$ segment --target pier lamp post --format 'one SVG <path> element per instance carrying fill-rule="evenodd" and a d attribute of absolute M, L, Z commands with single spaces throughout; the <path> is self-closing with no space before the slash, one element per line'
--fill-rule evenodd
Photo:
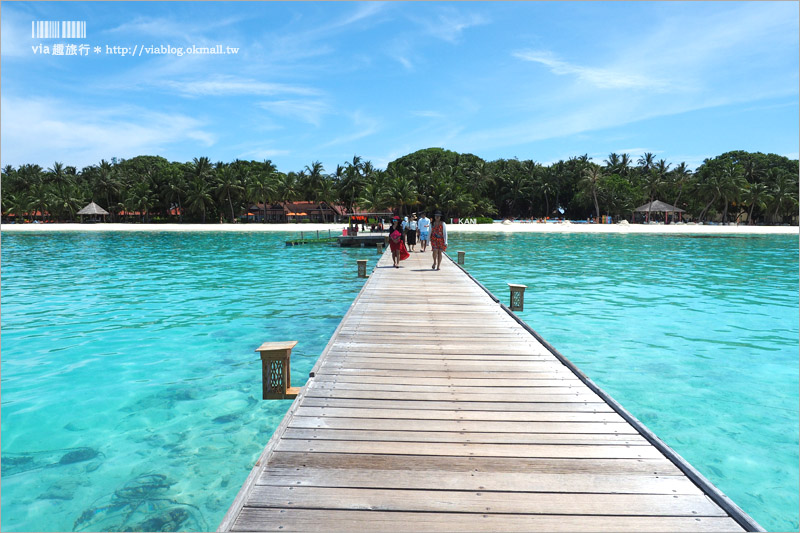
<path fill-rule="evenodd" d="M 262 399 L 291 399 L 296 398 L 300 387 L 291 387 L 290 377 L 290 359 L 291 351 L 298 341 L 288 341 L 284 342 L 264 342 L 257 350 L 260 354 L 262 362 Z"/>
<path fill-rule="evenodd" d="M 527 287 L 526 285 L 514 284 L 508 283 L 510 290 L 510 309 L 513 311 L 523 311 L 524 301 L 524 292 Z"/>
<path fill-rule="evenodd" d="M 464 251 L 459 251 L 457 252 L 458 256 L 458 264 L 460 265 L 464 265 L 465 253 Z"/>
<path fill-rule="evenodd" d="M 367 276 L 366 271 L 366 267 L 367 261 L 368 260 L 365 259 L 361 260 L 357 260 L 358 276 L 360 278 L 366 278 Z"/>
<path fill-rule="evenodd" d="M 383 243 L 376 243 L 376 246 L 378 255 L 381 255 L 383 252 Z"/>

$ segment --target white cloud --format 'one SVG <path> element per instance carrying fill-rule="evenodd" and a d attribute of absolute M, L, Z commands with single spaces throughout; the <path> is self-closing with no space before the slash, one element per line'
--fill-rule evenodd
<path fill-rule="evenodd" d="M 461 38 L 464 30 L 477 26 L 484 25 L 489 23 L 489 19 L 477 13 L 471 13 L 465 14 L 456 12 L 454 9 L 448 9 L 443 11 L 433 19 L 426 18 L 418 21 L 425 29 L 428 34 L 445 41 L 453 43 L 457 43 Z"/>
<path fill-rule="evenodd" d="M 56 99 L 26 99 L 2 97 L 2 164 L 18 165 L 28 163 L 44 165 L 57 161 L 80 168 L 112 157 L 129 158 L 144 154 L 165 154 L 168 147 L 185 144 L 209 147 L 215 143 L 217 137 L 203 129 L 203 124 L 197 119 L 180 114 L 159 113 L 136 107 L 124 106 L 107 109 L 70 105 Z"/>
<path fill-rule="evenodd" d="M 601 68 L 576 65 L 560 60 L 551 51 L 533 50 L 513 51 L 512 56 L 525 61 L 539 63 L 549 68 L 556 75 L 573 75 L 582 81 L 602 89 L 646 89 L 664 91 L 670 86 L 666 80 L 655 79 L 634 73 L 612 68 Z"/>
<path fill-rule="evenodd" d="M 212 17 L 204 20 L 201 24 L 195 21 L 177 20 L 162 18 L 140 17 L 101 32 L 107 34 L 118 34 L 128 38 L 135 36 L 142 36 L 155 37 L 174 45 L 179 41 L 186 43 L 192 43 L 201 46 L 201 42 L 207 41 L 205 34 L 212 30 L 232 26 L 242 21 L 242 18 L 229 17 L 216 19 Z"/>
<path fill-rule="evenodd" d="M 210 79 L 177 81 L 173 80 L 163 80 L 154 84 L 169 88 L 185 96 L 229 96 L 246 94 L 268 96 L 279 94 L 291 94 L 312 95 L 319 94 L 318 90 L 306 87 L 267 82 L 233 76 L 217 76 Z"/>
<path fill-rule="evenodd" d="M 350 116 L 353 123 L 355 131 L 335 138 L 323 144 L 322 147 L 328 147 L 336 145 L 345 144 L 372 135 L 380 130 L 380 124 L 378 120 L 371 117 L 364 116 L 361 112 L 357 111 Z"/>
<path fill-rule="evenodd" d="M 303 121 L 318 127 L 320 126 L 323 116 L 331 112 L 328 105 L 321 101 L 317 100 L 275 100 L 277 101 L 260 102 L 258 105 L 269 112 L 281 116 L 291 118 L 296 118 Z"/>

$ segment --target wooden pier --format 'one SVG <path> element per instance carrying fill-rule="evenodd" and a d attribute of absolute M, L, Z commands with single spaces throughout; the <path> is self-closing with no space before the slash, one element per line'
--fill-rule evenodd
<path fill-rule="evenodd" d="M 219 527 L 219 531 L 708 531 L 763 531 L 761 527 L 514 315 L 455 263 L 445 259 L 440 271 L 431 271 L 431 253 L 412 253 L 399 270 L 391 267 L 391 255 L 386 251 L 338 327 L 302 389 L 278 427 Z"/>

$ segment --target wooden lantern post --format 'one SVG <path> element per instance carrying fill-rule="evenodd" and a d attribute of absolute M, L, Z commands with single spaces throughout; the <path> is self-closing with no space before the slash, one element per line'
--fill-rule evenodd
<path fill-rule="evenodd" d="M 380 256 L 383 252 L 383 243 L 376 243 L 377 252 Z"/>
<path fill-rule="evenodd" d="M 458 256 L 458 264 L 460 265 L 464 265 L 465 253 L 464 251 L 459 251 L 457 252 Z"/>
<path fill-rule="evenodd" d="M 366 278 L 367 276 L 366 271 L 366 267 L 367 261 L 368 260 L 365 259 L 361 260 L 357 260 L 358 276 L 360 278 Z"/>
<path fill-rule="evenodd" d="M 524 303 L 524 292 L 527 287 L 526 285 L 514 284 L 508 283 L 510 290 L 510 309 L 513 311 L 523 311 Z"/>
<path fill-rule="evenodd" d="M 260 353 L 262 364 L 262 399 L 294 399 L 299 392 L 299 387 L 291 387 L 290 377 L 290 359 L 291 351 L 298 341 L 288 341 L 284 342 L 264 342 L 256 351 Z"/>

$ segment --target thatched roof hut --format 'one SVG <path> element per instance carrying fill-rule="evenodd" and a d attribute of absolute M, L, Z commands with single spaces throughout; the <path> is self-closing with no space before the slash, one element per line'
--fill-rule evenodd
<path fill-rule="evenodd" d="M 655 201 L 645 204 L 635 209 L 636 212 L 656 212 L 681 213 L 686 211 L 670 205 L 665 203 L 655 199 Z"/>
<path fill-rule="evenodd" d="M 681 209 L 657 200 L 643 205 L 633 210 L 636 212 L 642 212 L 646 213 L 646 219 L 649 223 L 651 212 L 660 213 L 664 213 L 664 218 L 668 223 L 668 214 L 671 213 L 677 213 L 680 221 L 682 218 L 682 213 L 686 211 Z"/>
<path fill-rule="evenodd" d="M 79 215 L 106 215 L 110 214 L 96 203 L 92 202 L 86 206 L 76 213 Z"/>

